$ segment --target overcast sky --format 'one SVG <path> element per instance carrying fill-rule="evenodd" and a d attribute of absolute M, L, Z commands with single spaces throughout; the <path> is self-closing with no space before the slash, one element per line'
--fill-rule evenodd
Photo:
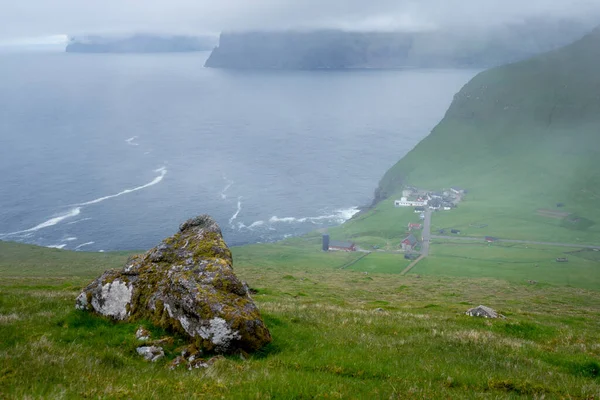
<path fill-rule="evenodd" d="M 63 34 L 146 32 L 201 33 L 218 33 L 222 31 L 267 29 L 318 28 L 328 27 L 355 30 L 410 30 L 431 29 L 448 24 L 477 24 L 482 25 L 503 23 L 536 16 L 551 18 L 600 16 L 600 0 L 0 0 L 0 41 L 6 41 Z"/>

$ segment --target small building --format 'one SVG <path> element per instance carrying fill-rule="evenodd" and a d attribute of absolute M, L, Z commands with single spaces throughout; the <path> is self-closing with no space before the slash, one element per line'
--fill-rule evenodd
<path fill-rule="evenodd" d="M 418 206 L 414 208 L 414 212 L 417 213 L 421 213 L 425 212 L 425 207 L 423 206 Z"/>
<path fill-rule="evenodd" d="M 568 262 L 568 258 L 564 257 L 566 258 L 556 258 L 556 262 L 563 263 Z"/>
<path fill-rule="evenodd" d="M 488 236 L 486 236 L 485 239 L 486 242 L 489 243 L 497 242 L 498 240 L 499 239 L 494 237 Z"/>
<path fill-rule="evenodd" d="M 461 195 L 465 193 L 465 189 L 464 189 L 457 187 L 453 187 L 452 186 L 451 191 L 456 194 Z"/>
<path fill-rule="evenodd" d="M 451 233 L 454 234 L 460 234 L 460 230 L 455 229 L 451 229 Z"/>
<path fill-rule="evenodd" d="M 422 229 L 422 224 L 418 223 L 410 223 L 408 224 L 408 228 L 409 230 L 418 229 L 416 230 Z"/>
<path fill-rule="evenodd" d="M 402 248 L 405 252 L 408 251 L 412 251 L 415 246 L 418 242 L 416 238 L 413 234 L 411 234 L 403 240 L 401 244 L 402 244 Z"/>
<path fill-rule="evenodd" d="M 394 204 L 396 208 L 397 207 L 406 207 L 423 206 L 427 205 L 427 200 L 422 198 L 415 200 L 410 200 L 409 201 L 407 197 L 403 197 L 399 200 L 395 200 Z"/>
<path fill-rule="evenodd" d="M 434 210 L 439 210 L 441 207 L 443 203 L 442 199 L 440 198 L 435 198 L 431 200 L 428 203 L 429 208 L 430 208 Z"/>
<path fill-rule="evenodd" d="M 324 234 L 322 237 L 322 250 L 325 251 L 329 251 L 330 237 L 328 234 Z"/>
<path fill-rule="evenodd" d="M 351 252 L 356 251 L 356 247 L 355 243 L 349 242 L 337 241 L 333 241 L 333 240 L 329 242 L 329 246 L 328 250 L 331 251 L 344 251 Z"/>

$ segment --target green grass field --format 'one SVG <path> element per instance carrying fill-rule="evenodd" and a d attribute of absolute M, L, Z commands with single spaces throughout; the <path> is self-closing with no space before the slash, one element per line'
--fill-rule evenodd
<path fill-rule="evenodd" d="M 438 253 L 417 267 L 421 271 L 401 277 L 395 266 L 402 256 L 374 253 L 348 269 L 339 268 L 356 258 L 357 254 L 319 252 L 316 237 L 279 244 L 233 248 L 236 273 L 258 292 L 254 296 L 275 341 L 245 361 L 235 356 L 222 359 L 206 370 L 167 370 L 165 361 L 149 364 L 135 354 L 137 324 L 116 323 L 74 310 L 74 300 L 81 287 L 107 268 L 121 266 L 128 254 L 76 253 L 0 242 L 0 398 L 249 398 L 434 398 L 592 398 L 600 395 L 600 291 L 549 284 L 530 285 L 520 279 L 490 279 L 475 271 L 450 278 L 434 274 L 453 275 L 434 263 L 438 256 L 449 260 L 457 251 L 451 243 L 436 246 Z M 477 320 L 464 315 L 467 308 L 481 304 L 489 305 L 508 317 L 503 320 Z M 474 257 L 487 257 L 487 247 L 472 252 Z M 165 350 L 172 358 L 176 352 L 177 342 Z M 158 338 L 165 332 L 153 331 Z"/>
<path fill-rule="evenodd" d="M 418 264 L 410 273 L 426 275 L 454 277 L 492 277 L 514 282 L 526 283 L 530 281 L 535 281 L 541 285 L 562 285 L 595 290 L 600 290 L 600 262 L 592 258 L 598 253 L 591 250 L 572 249 L 548 246 L 497 243 L 493 244 L 461 242 L 453 242 L 436 240 L 432 242 L 432 252 L 430 256 Z M 564 257 L 568 258 L 568 263 L 558 263 L 555 259 Z"/>

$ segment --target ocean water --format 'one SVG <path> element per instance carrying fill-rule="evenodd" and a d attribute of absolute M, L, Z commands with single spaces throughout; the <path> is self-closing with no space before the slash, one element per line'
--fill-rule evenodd
<path fill-rule="evenodd" d="M 469 70 L 333 71 L 229 71 L 202 68 L 207 54 L 129 55 L 86 55 L 54 53 L 0 54 L 0 239 L 82 251 L 101 251 L 149 248 L 176 231 L 179 224 L 191 216 L 210 213 L 220 224 L 229 245 L 272 241 L 344 222 L 356 212 L 358 206 L 369 204 L 378 181 L 385 171 L 427 135 L 443 116 L 455 93 L 477 72 Z"/>

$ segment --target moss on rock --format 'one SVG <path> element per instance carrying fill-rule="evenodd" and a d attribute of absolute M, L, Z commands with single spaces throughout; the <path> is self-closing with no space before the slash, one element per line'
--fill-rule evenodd
<path fill-rule="evenodd" d="M 77 308 L 95 311 L 102 314 L 102 309 L 94 306 L 110 301 L 106 286 L 118 281 L 125 285 L 133 287 L 131 298 L 120 315 L 126 315 L 126 321 L 148 320 L 156 326 L 189 336 L 191 343 L 206 351 L 225 353 L 239 350 L 248 351 L 257 350 L 271 341 L 271 336 L 262 319 L 259 311 L 249 295 L 247 286 L 234 275 L 232 255 L 224 241 L 219 227 L 211 217 L 203 215 L 187 221 L 181 225 L 178 233 L 164 240 L 156 247 L 142 255 L 131 257 L 122 270 L 108 271 L 87 286 L 77 300 Z"/>

